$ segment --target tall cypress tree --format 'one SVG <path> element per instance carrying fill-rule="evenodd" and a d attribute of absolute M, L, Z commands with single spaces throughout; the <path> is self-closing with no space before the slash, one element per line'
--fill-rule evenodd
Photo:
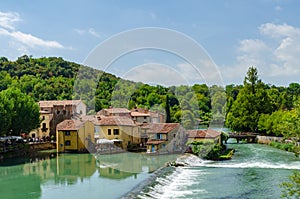
<path fill-rule="evenodd" d="M 169 97 L 167 93 L 166 98 L 166 104 L 165 108 L 166 116 L 166 123 L 171 123 L 170 108 L 169 101 Z"/>

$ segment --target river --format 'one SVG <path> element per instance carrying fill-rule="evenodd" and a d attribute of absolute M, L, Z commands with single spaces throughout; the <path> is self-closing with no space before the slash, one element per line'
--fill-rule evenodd
<path fill-rule="evenodd" d="M 0 188 L 1 198 L 10 199 L 20 198 L 41 199 L 77 199 L 86 198 L 90 199 L 97 198 L 118 198 L 123 197 L 130 198 L 134 197 L 143 198 L 279 198 L 281 193 L 279 186 L 283 181 L 287 181 L 292 172 L 300 169 L 300 159 L 289 153 L 263 145 L 251 144 L 228 144 L 229 147 L 235 148 L 236 152 L 232 160 L 220 162 L 204 161 L 195 156 L 189 155 L 171 155 L 153 156 L 130 153 L 96 156 L 89 154 L 54 154 L 32 159 L 26 158 L 11 162 L 0 163 Z M 177 159 L 189 163 L 188 167 L 166 168 L 154 172 L 168 161 Z"/>

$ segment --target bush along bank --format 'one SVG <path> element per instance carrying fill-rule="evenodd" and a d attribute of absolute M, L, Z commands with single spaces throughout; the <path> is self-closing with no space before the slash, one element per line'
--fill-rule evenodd
<path fill-rule="evenodd" d="M 190 149 L 189 152 L 198 156 L 201 158 L 209 160 L 219 161 L 222 160 L 227 160 L 231 159 L 234 153 L 234 149 L 227 149 L 225 145 L 222 145 L 211 142 L 194 141 L 190 143 L 189 144 Z"/>
<path fill-rule="evenodd" d="M 275 142 L 273 141 L 269 143 L 270 146 L 283 150 L 290 152 L 293 152 L 295 155 L 296 156 L 298 157 L 300 154 L 300 146 L 297 146 L 293 143 L 289 143 Z"/>

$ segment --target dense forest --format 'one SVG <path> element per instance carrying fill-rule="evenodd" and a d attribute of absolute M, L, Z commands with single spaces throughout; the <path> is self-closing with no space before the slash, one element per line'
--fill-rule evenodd
<path fill-rule="evenodd" d="M 137 107 L 142 107 L 163 112 L 166 114 L 168 122 L 181 122 L 185 128 L 192 129 L 204 125 L 222 124 L 225 122 L 226 126 L 237 131 L 248 131 L 281 136 L 296 137 L 300 138 L 300 84 L 296 83 L 292 83 L 286 87 L 267 84 L 261 81 L 256 68 L 250 67 L 245 77 L 243 85 L 228 85 L 225 87 L 214 85 L 210 87 L 204 84 L 197 84 L 190 86 L 185 85 L 177 86 L 165 87 L 158 85 L 154 86 L 142 83 L 122 79 L 111 74 L 72 62 L 66 61 L 59 57 L 52 57 L 32 58 L 31 56 L 23 55 L 13 62 L 4 57 L 0 57 L 0 93 L 4 92 L 8 89 L 16 89 L 28 96 L 34 101 L 47 100 L 82 99 L 89 107 L 88 113 L 93 113 L 110 106 L 117 107 L 124 107 L 130 109 Z"/>

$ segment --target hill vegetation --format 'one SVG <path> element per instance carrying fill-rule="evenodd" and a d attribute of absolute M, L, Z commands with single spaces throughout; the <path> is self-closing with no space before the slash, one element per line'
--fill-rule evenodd
<path fill-rule="evenodd" d="M 287 87 L 271 85 L 263 83 L 259 78 L 258 72 L 256 68 L 250 67 L 242 85 L 227 85 L 224 89 L 223 87 L 214 85 L 209 87 L 204 84 L 196 84 L 192 86 L 183 85 L 179 86 L 164 87 L 159 85 L 154 86 L 142 83 L 125 80 L 108 73 L 75 63 L 64 60 L 59 57 L 50 57 L 32 58 L 31 56 L 23 55 L 13 62 L 4 57 L 0 57 L 0 92 L 4 91 L 10 88 L 17 89 L 22 93 L 30 97 L 33 101 L 48 100 L 83 99 L 89 108 L 89 114 L 111 106 L 116 107 L 124 107 L 130 109 L 136 107 L 140 107 L 165 112 L 169 122 L 181 122 L 183 126 L 190 129 L 197 128 L 201 125 L 215 124 L 226 122 L 226 126 L 237 131 L 251 131 L 266 134 L 290 137 L 294 137 L 300 140 L 300 85 L 297 83 L 291 83 Z"/>

